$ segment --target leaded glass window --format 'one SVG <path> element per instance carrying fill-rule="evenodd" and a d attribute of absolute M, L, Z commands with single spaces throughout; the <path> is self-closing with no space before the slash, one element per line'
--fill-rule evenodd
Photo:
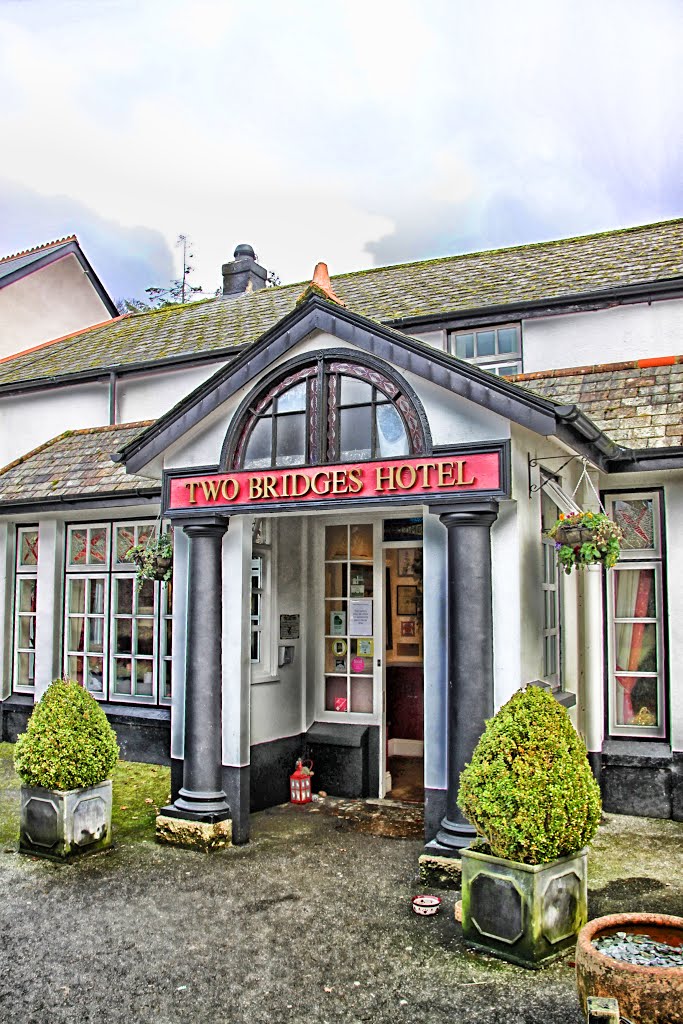
<path fill-rule="evenodd" d="M 314 363 L 268 385 L 249 405 L 236 432 L 236 439 L 227 457 L 230 468 L 257 469 L 351 462 L 423 454 L 427 451 L 423 426 L 412 399 L 395 381 L 366 365 L 342 360 L 337 356 L 319 356 Z"/>

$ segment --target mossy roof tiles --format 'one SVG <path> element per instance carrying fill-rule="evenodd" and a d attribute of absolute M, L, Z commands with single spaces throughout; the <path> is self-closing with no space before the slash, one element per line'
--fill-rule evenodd
<path fill-rule="evenodd" d="M 127 474 L 122 465 L 111 462 L 111 453 L 119 446 L 129 442 L 152 421 L 68 431 L 47 442 L 0 470 L 0 503 L 72 499 L 103 494 L 126 496 L 137 493 L 140 488 L 148 491 L 158 489 L 158 482 L 149 478 Z"/>
<path fill-rule="evenodd" d="M 617 287 L 665 281 L 683 276 L 683 218 L 667 222 L 573 238 L 378 268 L 332 277 L 334 290 L 350 310 L 380 322 L 437 315 L 454 316 L 472 310 L 583 295 Z M 301 283 L 258 291 L 227 300 L 219 298 L 119 319 L 0 363 L 0 386 L 131 365 L 135 363 L 217 352 L 253 342 L 293 308 L 305 285 Z"/>

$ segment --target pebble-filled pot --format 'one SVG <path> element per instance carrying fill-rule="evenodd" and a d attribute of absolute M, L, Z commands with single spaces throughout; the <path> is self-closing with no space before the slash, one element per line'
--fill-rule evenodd
<path fill-rule="evenodd" d="M 683 918 L 656 914 L 635 913 L 604 916 L 587 923 L 579 933 L 576 954 L 577 988 L 585 1013 L 587 996 L 612 996 L 618 1000 L 621 1015 L 636 1024 L 683 1024 Z"/>

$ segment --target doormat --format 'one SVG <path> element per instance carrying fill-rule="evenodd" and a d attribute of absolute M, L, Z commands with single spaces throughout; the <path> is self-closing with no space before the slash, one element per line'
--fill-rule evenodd
<path fill-rule="evenodd" d="M 333 815 L 344 821 L 347 827 L 360 833 L 395 839 L 422 839 L 424 835 L 424 806 L 412 804 L 402 804 L 387 800 L 350 800 L 326 797 L 320 800 L 317 805 L 325 813 Z"/>

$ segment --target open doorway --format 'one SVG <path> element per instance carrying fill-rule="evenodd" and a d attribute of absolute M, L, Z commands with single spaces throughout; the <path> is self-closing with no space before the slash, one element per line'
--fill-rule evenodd
<path fill-rule="evenodd" d="M 422 545 L 416 543 L 392 542 L 384 544 L 385 566 L 385 643 L 386 747 L 386 797 L 408 803 L 424 803 L 424 789 L 423 618 L 422 614 L 423 594 Z"/>

